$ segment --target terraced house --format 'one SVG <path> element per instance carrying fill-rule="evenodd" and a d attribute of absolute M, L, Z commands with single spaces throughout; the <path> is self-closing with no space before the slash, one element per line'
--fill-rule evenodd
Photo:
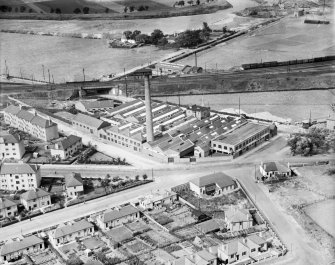
<path fill-rule="evenodd" d="M 51 155 L 54 157 L 62 159 L 66 159 L 70 157 L 80 149 L 82 148 L 82 143 L 81 138 L 74 135 L 71 135 L 56 143 L 54 147 L 50 148 Z"/>
<path fill-rule="evenodd" d="M 20 196 L 20 200 L 25 209 L 29 211 L 39 209 L 49 205 L 51 205 L 51 198 L 50 193 L 42 189 L 38 188 L 27 191 Z"/>
<path fill-rule="evenodd" d="M 32 235 L 21 240 L 9 242 L 2 246 L 0 254 L 1 259 L 4 261 L 8 261 L 17 259 L 22 257 L 24 254 L 37 253 L 45 249 L 44 241 L 38 237 L 34 235 Z"/>
<path fill-rule="evenodd" d="M 38 188 L 40 184 L 41 179 L 40 170 L 38 166 L 24 163 L 5 163 L 1 166 L 0 173 L 0 185 L 1 189 L 8 190 L 23 190 L 21 189 L 28 190 Z"/>
<path fill-rule="evenodd" d="M 46 119 L 38 115 L 35 110 L 32 112 L 24 110 L 20 107 L 15 106 L 11 105 L 4 109 L 4 115 L 5 123 L 9 124 L 9 125 L 27 133 L 37 138 L 47 141 L 58 138 L 59 137 L 57 124 L 52 122 L 50 119 Z"/>
<path fill-rule="evenodd" d="M 80 220 L 80 221 L 72 223 L 65 225 L 61 225 L 59 226 L 54 230 L 49 233 L 49 236 L 50 240 L 53 245 L 57 246 L 76 240 L 76 238 L 80 238 L 93 235 L 94 233 L 94 228 L 93 224 L 85 220 Z"/>
<path fill-rule="evenodd" d="M 128 205 L 121 208 L 117 208 L 117 209 L 111 211 L 107 211 L 99 216 L 98 215 L 97 222 L 98 226 L 103 230 L 107 230 L 111 228 L 116 227 L 129 222 L 134 221 L 140 218 L 140 211 L 135 207 L 131 205 Z"/>
<path fill-rule="evenodd" d="M 0 137 L 0 159 L 21 159 L 23 156 L 25 152 L 25 148 L 23 142 L 18 135 L 12 134 L 2 134 Z"/>

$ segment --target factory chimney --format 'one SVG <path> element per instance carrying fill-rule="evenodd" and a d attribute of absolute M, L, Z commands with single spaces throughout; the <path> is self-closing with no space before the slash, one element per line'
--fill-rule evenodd
<path fill-rule="evenodd" d="M 153 127 L 152 118 L 151 100 L 150 91 L 150 77 L 151 73 L 145 73 L 144 76 L 145 93 L 145 97 L 146 115 L 146 128 L 147 142 L 151 142 L 154 141 Z"/>

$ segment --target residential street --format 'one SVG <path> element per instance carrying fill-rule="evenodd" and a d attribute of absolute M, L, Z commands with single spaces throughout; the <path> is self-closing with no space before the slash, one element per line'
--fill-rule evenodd
<path fill-rule="evenodd" d="M 323 257 L 317 252 L 317 247 L 313 243 L 308 241 L 306 234 L 294 220 L 271 202 L 266 193 L 253 179 L 254 167 L 252 166 L 241 167 L 240 165 L 235 165 L 233 169 L 222 165 L 213 167 L 210 170 L 206 167 L 201 168 L 197 167 L 184 170 L 179 169 L 162 171 L 155 173 L 155 182 L 119 193 L 77 205 L 33 218 L 32 221 L 26 221 L 6 227 L 0 229 L 1 240 L 5 240 L 20 235 L 21 233 L 25 234 L 51 226 L 99 211 L 103 209 L 124 203 L 158 188 L 163 189 L 168 189 L 176 185 L 184 183 L 195 177 L 205 175 L 215 171 L 223 171 L 234 177 L 238 178 L 256 200 L 259 207 L 272 222 L 289 249 L 293 246 L 293 254 L 289 253 L 284 260 L 280 259 L 279 262 L 287 264 L 326 264 Z M 272 260 L 270 264 L 275 264 Z"/>

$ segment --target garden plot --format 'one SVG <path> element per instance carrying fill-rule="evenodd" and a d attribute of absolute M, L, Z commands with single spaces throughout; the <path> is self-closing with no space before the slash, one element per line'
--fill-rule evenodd
<path fill-rule="evenodd" d="M 141 234 L 145 232 L 150 230 L 150 227 L 147 225 L 141 220 L 138 221 L 130 223 L 127 223 L 125 226 L 131 230 L 134 234 Z"/>
<path fill-rule="evenodd" d="M 165 227 L 170 230 L 170 231 L 174 229 L 183 227 L 187 225 L 195 223 L 197 220 L 193 217 L 192 212 L 187 206 L 182 206 L 181 208 L 177 208 L 168 213 L 169 217 L 174 221 L 169 223 L 168 223 Z"/>
<path fill-rule="evenodd" d="M 59 251 L 63 253 L 63 255 L 65 255 L 69 257 L 69 256 L 75 252 L 77 252 L 79 250 L 79 246 L 80 246 L 77 242 L 74 242 L 67 244 L 60 247 L 59 246 Z"/>
<path fill-rule="evenodd" d="M 174 231 L 174 233 L 175 235 L 184 239 L 186 239 L 193 238 L 197 236 L 202 235 L 202 233 L 193 226 L 192 227 L 188 227 L 180 229 L 181 230 Z"/>
<path fill-rule="evenodd" d="M 55 254 L 49 250 L 48 251 L 37 254 L 35 254 L 29 255 L 29 256 L 34 263 L 35 264 L 37 265 L 41 264 L 46 265 L 52 265 L 57 263 L 57 258 Z"/>
<path fill-rule="evenodd" d="M 161 230 L 150 230 L 152 231 L 145 232 L 145 233 L 141 235 L 141 237 L 143 236 L 148 238 L 153 241 L 151 242 L 156 242 L 156 245 L 160 247 L 168 245 L 173 243 L 178 242 L 179 239 L 165 231 Z"/>
<path fill-rule="evenodd" d="M 105 243 L 101 240 L 95 237 L 91 237 L 93 238 L 89 238 L 82 241 L 84 242 L 82 242 L 84 246 L 88 249 L 95 249 L 105 246 Z"/>
<path fill-rule="evenodd" d="M 138 239 L 135 239 L 125 244 L 124 247 L 133 255 L 137 255 L 147 251 L 151 249 L 151 247 L 142 241 Z"/>

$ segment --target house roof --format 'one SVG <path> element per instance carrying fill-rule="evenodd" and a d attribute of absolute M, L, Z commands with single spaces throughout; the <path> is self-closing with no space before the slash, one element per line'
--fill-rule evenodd
<path fill-rule="evenodd" d="M 83 265 L 103 265 L 103 263 L 99 262 L 101 261 L 95 260 L 89 260 Z"/>
<path fill-rule="evenodd" d="M 73 118 L 73 120 L 86 125 L 93 128 L 97 129 L 101 129 L 101 128 L 109 126 L 110 124 L 106 122 L 90 116 L 79 113 Z"/>
<path fill-rule="evenodd" d="M 50 196 L 50 193 L 42 189 L 38 188 L 34 189 L 32 189 L 20 195 L 21 199 L 25 200 L 26 201 L 37 199 L 46 196 Z"/>
<path fill-rule="evenodd" d="M 5 113 L 9 113 L 15 115 L 20 112 L 21 109 L 19 109 L 21 108 L 13 105 L 10 105 L 3 110 Z"/>
<path fill-rule="evenodd" d="M 268 163 L 263 163 L 262 168 L 263 168 L 265 172 L 289 172 L 290 170 L 289 168 L 284 165 L 280 163 L 272 162 L 266 162 Z"/>
<path fill-rule="evenodd" d="M 233 240 L 226 243 L 223 245 L 227 245 L 226 246 L 225 254 L 229 256 L 236 253 L 240 253 L 246 250 L 248 250 L 247 246 L 239 239 L 233 239 Z"/>
<path fill-rule="evenodd" d="M 0 137 L 0 143 L 5 143 L 3 144 L 10 143 L 19 143 L 20 141 L 18 135 L 14 134 L 1 134 Z"/>
<path fill-rule="evenodd" d="M 139 212 L 139 210 L 133 206 L 132 205 L 128 205 L 118 210 L 114 210 L 110 211 L 104 213 L 102 217 L 102 222 L 106 223 L 129 215 Z"/>
<path fill-rule="evenodd" d="M 16 205 L 18 204 L 10 199 L 4 198 L 0 198 L 0 209 L 5 209 L 3 208 L 11 207 Z"/>
<path fill-rule="evenodd" d="M 81 220 L 70 225 L 60 226 L 54 230 L 54 236 L 55 240 L 57 238 L 63 237 L 70 234 L 86 229 L 94 227 L 93 224 L 85 220 Z"/>
<path fill-rule="evenodd" d="M 70 147 L 76 143 L 82 140 L 81 139 L 81 138 L 77 136 L 73 135 L 71 135 L 62 140 L 58 142 L 57 143 L 59 147 L 58 149 L 64 150 Z"/>
<path fill-rule="evenodd" d="M 217 256 L 215 256 L 206 250 L 203 250 L 198 252 L 194 255 L 198 256 L 202 259 L 206 261 L 211 261 L 217 258 L 215 257 Z"/>
<path fill-rule="evenodd" d="M 219 186 L 221 188 L 233 185 L 235 185 L 235 181 L 229 176 L 221 172 L 217 172 L 219 173 L 216 173 L 204 176 L 194 179 L 189 182 L 191 182 L 199 187 L 203 187 L 208 185 L 215 184 Z"/>
<path fill-rule="evenodd" d="M 83 186 L 83 181 L 80 174 L 78 173 L 73 173 L 72 175 L 68 176 L 65 177 L 65 183 L 66 187 L 70 187 Z"/>
<path fill-rule="evenodd" d="M 29 173 L 31 174 L 35 174 L 38 169 L 38 167 L 37 166 L 24 163 L 5 163 L 1 166 L 0 173 L 1 174 L 25 174 Z"/>
<path fill-rule="evenodd" d="M 235 223 L 238 222 L 246 222 L 252 220 L 252 217 L 248 210 L 244 209 L 239 209 L 233 208 L 235 209 L 230 209 L 226 211 L 225 210 L 225 215 L 228 221 L 231 222 Z"/>
<path fill-rule="evenodd" d="M 0 254 L 2 256 L 15 252 L 20 250 L 25 249 L 31 246 L 44 243 L 44 241 L 36 236 L 34 235 L 27 237 L 20 241 L 16 241 L 5 244 L 2 248 Z"/>
<path fill-rule="evenodd" d="M 87 110 L 91 109 L 108 108 L 113 108 L 114 106 L 114 100 L 102 100 L 98 101 L 83 101 L 79 102 L 82 103 Z"/>
<path fill-rule="evenodd" d="M 203 222 L 202 222 L 198 224 L 197 225 L 198 230 L 199 230 L 204 233 L 206 234 L 207 233 L 214 231 L 221 229 L 220 228 L 219 224 L 214 220 L 210 219 L 212 220 L 210 220 Z"/>
<path fill-rule="evenodd" d="M 260 245 L 266 243 L 266 241 L 261 237 L 255 234 L 249 236 L 246 238 L 258 245 Z"/>

